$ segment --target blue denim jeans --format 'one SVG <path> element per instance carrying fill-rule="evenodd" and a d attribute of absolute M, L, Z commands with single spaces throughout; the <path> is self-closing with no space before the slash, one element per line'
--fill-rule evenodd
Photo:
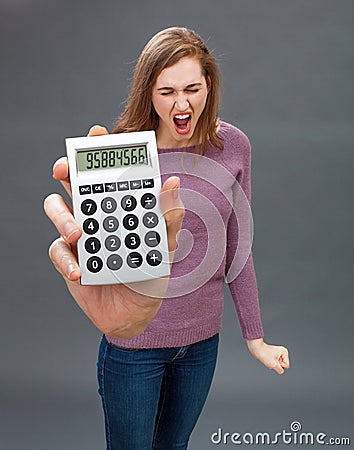
<path fill-rule="evenodd" d="M 211 338 L 191 345 L 175 348 L 143 349 L 127 349 L 110 344 L 103 338 L 100 345 L 98 361 L 98 373 L 99 393 L 101 397 L 104 412 L 107 450 L 158 450 L 187 449 L 189 438 L 205 403 L 211 384 L 216 364 L 219 336 L 215 335 Z"/>

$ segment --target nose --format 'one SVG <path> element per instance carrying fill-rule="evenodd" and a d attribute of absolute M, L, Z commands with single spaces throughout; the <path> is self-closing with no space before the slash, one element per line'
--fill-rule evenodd
<path fill-rule="evenodd" d="M 189 104 L 188 97 L 185 93 L 178 93 L 176 94 L 175 103 L 175 107 L 177 110 L 182 112 L 188 109 L 189 108 Z"/>

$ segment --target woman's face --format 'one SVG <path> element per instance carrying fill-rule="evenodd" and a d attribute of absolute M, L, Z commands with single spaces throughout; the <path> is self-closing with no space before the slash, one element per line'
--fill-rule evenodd
<path fill-rule="evenodd" d="M 162 70 L 157 79 L 152 91 L 152 103 L 159 117 L 159 124 L 156 131 L 158 147 L 162 148 L 175 147 L 181 147 L 193 144 L 199 144 L 199 142 L 193 142 L 193 135 L 199 118 L 204 109 L 209 91 L 209 87 L 206 79 L 202 73 L 201 65 L 197 59 L 192 57 L 185 57 L 172 66 Z"/>

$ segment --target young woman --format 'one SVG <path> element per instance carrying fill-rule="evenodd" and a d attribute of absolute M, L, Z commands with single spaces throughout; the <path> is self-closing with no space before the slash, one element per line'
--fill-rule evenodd
<path fill-rule="evenodd" d="M 164 183 L 162 193 L 170 250 L 175 255 L 168 287 L 160 287 L 164 295 L 147 295 L 132 286 L 80 286 L 80 272 L 75 255 L 75 244 L 82 233 L 61 196 L 51 195 L 45 201 L 46 213 L 56 226 L 61 236 L 50 248 L 50 258 L 63 276 L 74 299 L 93 322 L 104 334 L 100 346 L 98 364 L 98 378 L 105 419 L 107 450 L 187 449 L 190 435 L 202 410 L 211 384 L 216 362 L 223 303 L 223 285 L 226 277 L 236 308 L 243 336 L 252 355 L 266 366 L 281 374 L 290 366 L 287 348 L 265 344 L 259 309 L 257 287 L 250 247 L 242 245 L 242 222 L 250 197 L 250 145 L 247 137 L 240 130 L 218 118 L 220 95 L 220 73 L 215 59 L 199 36 L 189 29 L 174 27 L 158 32 L 146 45 L 137 64 L 130 95 L 125 110 L 113 129 L 113 133 L 155 129 Z M 62 158 L 54 166 L 54 175 L 70 193 L 67 160 Z M 88 135 L 108 134 L 104 127 L 93 126 Z M 177 249 L 176 238 L 179 232 Z"/>

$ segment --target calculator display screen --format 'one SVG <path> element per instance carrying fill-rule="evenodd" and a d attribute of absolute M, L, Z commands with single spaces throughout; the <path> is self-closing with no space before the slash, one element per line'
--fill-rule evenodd
<path fill-rule="evenodd" d="M 77 161 L 78 171 L 90 171 L 104 169 L 111 169 L 120 168 L 138 165 L 149 165 L 147 146 L 145 145 L 136 145 L 134 146 L 128 146 L 113 148 L 109 148 L 80 151 L 77 152 Z"/>

